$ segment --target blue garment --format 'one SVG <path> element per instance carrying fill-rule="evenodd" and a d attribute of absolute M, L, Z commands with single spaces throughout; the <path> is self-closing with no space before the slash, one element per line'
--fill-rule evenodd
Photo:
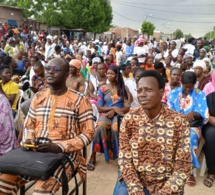
<path fill-rule="evenodd" d="M 134 49 L 134 45 L 128 46 L 127 44 L 126 47 L 126 57 L 132 56 Z"/>
<path fill-rule="evenodd" d="M 64 53 L 67 54 L 71 55 L 72 56 L 73 54 L 72 50 L 70 48 L 64 47 L 63 50 Z"/>
<path fill-rule="evenodd" d="M 202 122 L 204 125 L 208 120 L 209 114 L 205 93 L 200 90 L 196 88 L 192 90 L 188 96 L 186 98 L 186 105 L 183 106 L 185 107 L 181 107 L 183 99 L 182 97 L 183 93 L 183 87 L 180 87 L 176 88 L 170 92 L 168 98 L 167 103 L 170 109 L 174 110 L 183 114 L 187 114 L 190 112 L 195 112 L 199 113 L 202 118 L 203 121 Z"/>
<path fill-rule="evenodd" d="M 206 124 L 208 120 L 209 116 L 209 113 L 205 95 L 201 90 L 197 89 L 198 88 L 192 90 L 189 95 L 185 98 L 183 98 L 183 87 L 179 87 L 171 91 L 168 97 L 167 104 L 168 105 L 170 109 L 174 110 L 183 114 L 187 114 L 191 112 L 195 112 L 199 113 L 202 119 L 202 124 Z M 200 168 L 200 164 L 199 163 L 197 155 L 196 157 L 196 152 L 198 148 L 198 141 L 201 136 L 201 128 L 199 127 L 190 127 L 190 144 L 192 159 L 192 167 L 195 168 Z"/>
<path fill-rule="evenodd" d="M 15 70 L 23 70 L 24 68 L 24 60 L 21 61 L 16 64 L 18 65 L 16 69 L 15 67 Z"/>
<path fill-rule="evenodd" d="M 98 48 L 98 55 L 101 56 L 102 56 L 102 50 L 99 44 L 96 44 L 96 45 Z"/>
<path fill-rule="evenodd" d="M 108 86 L 106 85 L 101 87 L 100 87 L 98 91 L 98 106 L 102 106 L 111 107 L 115 106 L 121 108 L 123 108 L 124 104 L 124 100 L 115 93 L 116 94 L 112 94 L 112 93 Z"/>
<path fill-rule="evenodd" d="M 119 182 L 118 180 L 115 186 L 113 195 L 129 195 L 128 193 L 127 186 L 124 180 Z M 145 195 L 150 195 L 149 191 L 144 187 L 144 191 Z M 119 170 L 118 174 L 118 178 L 121 177 L 121 173 Z"/>

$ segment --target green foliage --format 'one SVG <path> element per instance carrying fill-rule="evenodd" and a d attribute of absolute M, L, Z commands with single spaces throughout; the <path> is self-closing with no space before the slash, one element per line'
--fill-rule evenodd
<path fill-rule="evenodd" d="M 81 28 L 89 32 L 101 33 L 105 31 L 109 30 L 112 19 L 113 18 L 112 13 L 112 8 L 110 4 L 110 0 L 12 0 L 7 2 L 9 6 L 9 2 L 15 2 L 18 7 L 23 9 L 23 13 L 25 18 L 32 17 L 39 21 L 47 23 L 50 26 L 55 26 L 71 28 Z"/>
<path fill-rule="evenodd" d="M 194 37 L 190 34 L 191 33 L 187 34 L 184 35 L 185 39 L 190 39 L 188 38 Z"/>
<path fill-rule="evenodd" d="M 149 35 L 153 35 L 155 28 L 154 24 L 150 22 L 146 21 L 145 20 L 142 24 L 141 29 L 142 34 L 147 34 L 149 37 Z"/>
<path fill-rule="evenodd" d="M 177 31 L 173 32 L 173 36 L 177 39 L 183 38 L 184 34 L 183 36 L 183 33 L 181 29 L 177 29 L 175 30 Z"/>
<path fill-rule="evenodd" d="M 206 33 L 204 37 L 208 38 L 209 39 L 215 39 L 215 25 L 213 28 L 213 31 L 211 31 L 207 33 Z"/>

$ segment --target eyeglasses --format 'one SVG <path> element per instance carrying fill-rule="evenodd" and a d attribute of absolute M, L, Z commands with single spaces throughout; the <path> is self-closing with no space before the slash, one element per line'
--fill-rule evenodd
<path fill-rule="evenodd" d="M 47 72 L 51 71 L 55 71 L 53 72 L 58 73 L 60 71 L 68 71 L 64 69 L 59 69 L 61 68 L 57 67 L 46 66 L 45 69 Z"/>

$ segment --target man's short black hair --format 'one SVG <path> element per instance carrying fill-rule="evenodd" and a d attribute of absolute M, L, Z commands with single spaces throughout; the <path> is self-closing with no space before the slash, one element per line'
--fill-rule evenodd
<path fill-rule="evenodd" d="M 195 84 L 197 80 L 196 74 L 192 71 L 187 71 L 188 72 L 184 72 L 182 75 L 182 81 L 181 79 L 182 83 L 183 84 L 189 84 L 190 83 Z"/>
<path fill-rule="evenodd" d="M 10 66 L 8 65 L 12 62 L 13 58 L 11 56 L 7 56 L 3 58 L 2 61 L 2 65 L 5 66 Z"/>
<path fill-rule="evenodd" d="M 153 77 L 157 80 L 159 88 L 160 89 L 164 89 L 165 87 L 165 81 L 163 77 L 158 71 L 154 70 L 147 70 L 143 72 L 140 76 L 138 82 L 137 80 L 137 84 L 141 78 L 146 77 Z"/>
<path fill-rule="evenodd" d="M 42 68 L 44 67 L 42 63 L 40 62 L 42 61 L 37 61 L 33 66 L 33 67 L 37 67 Z"/>
<path fill-rule="evenodd" d="M 1 65 L 3 66 L 0 66 L 0 76 L 5 69 L 10 69 L 10 67 L 5 65 Z"/>
<path fill-rule="evenodd" d="M 61 50 L 61 46 L 57 45 L 55 47 L 55 52 L 58 52 L 56 51 Z"/>
<path fill-rule="evenodd" d="M 131 60 L 137 61 L 136 62 L 138 66 L 139 64 L 138 58 L 133 58 Z"/>
<path fill-rule="evenodd" d="M 136 72 L 141 72 L 141 75 L 143 71 L 144 73 L 145 69 L 142 67 L 136 67 L 134 71 L 133 76 L 136 77 L 134 76 L 138 73 Z"/>

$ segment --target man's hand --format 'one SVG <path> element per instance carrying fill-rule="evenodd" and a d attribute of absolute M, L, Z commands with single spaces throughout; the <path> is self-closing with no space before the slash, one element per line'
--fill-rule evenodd
<path fill-rule="evenodd" d="M 194 116 L 194 112 L 189 112 L 191 113 L 186 114 L 186 116 L 189 122 L 190 122 L 195 119 Z"/>
<path fill-rule="evenodd" d="M 24 144 L 36 145 L 36 141 L 33 139 L 27 139 Z"/>
<path fill-rule="evenodd" d="M 42 152 L 46 152 L 57 153 L 55 154 L 59 153 L 62 153 L 63 152 L 61 148 L 61 147 L 56 144 L 52 143 L 46 143 L 48 144 L 44 144 L 38 145 L 38 149 L 37 147 L 36 151 Z"/>
<path fill-rule="evenodd" d="M 213 126 L 215 126 L 215 117 L 211 116 L 209 118 L 209 123 Z"/>
<path fill-rule="evenodd" d="M 108 112 L 107 112 L 106 116 L 108 119 L 112 119 L 114 116 L 115 112 L 116 111 L 112 110 Z"/>

